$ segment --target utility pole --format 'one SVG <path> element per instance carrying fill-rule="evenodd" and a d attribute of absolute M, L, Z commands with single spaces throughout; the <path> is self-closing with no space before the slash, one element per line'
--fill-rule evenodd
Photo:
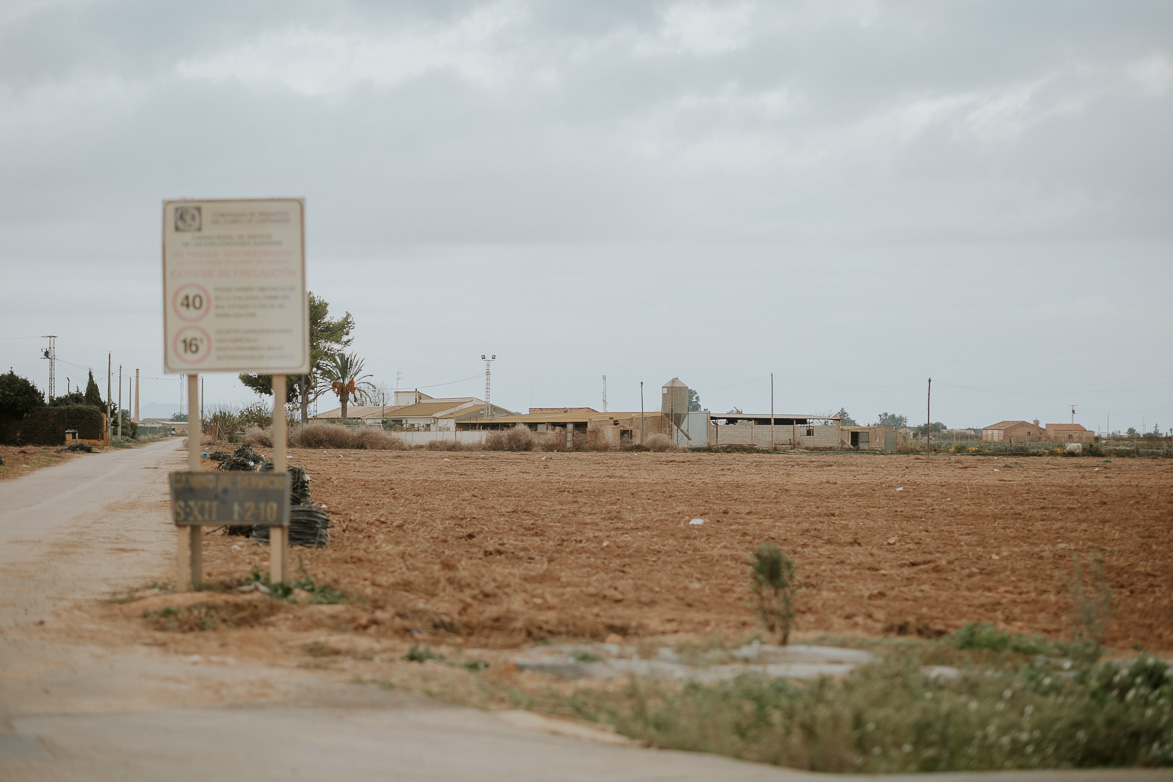
<path fill-rule="evenodd" d="M 48 340 L 47 346 L 43 350 L 42 358 L 49 360 L 48 388 L 46 394 L 46 403 L 51 402 L 55 395 L 55 343 L 56 335 L 46 335 L 41 338 Z"/>
<path fill-rule="evenodd" d="M 604 373 L 602 376 L 603 385 L 602 394 L 602 402 L 603 412 L 607 412 L 607 377 Z"/>
<path fill-rule="evenodd" d="M 134 419 L 137 423 L 140 419 L 140 409 L 139 405 L 140 399 L 140 370 L 136 367 L 134 399 Z"/>
<path fill-rule="evenodd" d="M 496 355 L 492 354 L 488 357 L 482 353 L 481 358 L 485 363 L 485 391 L 486 413 L 486 418 L 493 418 L 490 398 L 491 372 L 491 362 L 496 360 Z"/>
<path fill-rule="evenodd" d="M 771 371 L 770 375 L 771 387 L 771 408 L 770 431 L 771 445 L 770 450 L 774 452 L 775 446 L 775 422 L 774 418 L 775 410 L 774 383 L 774 375 Z"/>
<path fill-rule="evenodd" d="M 640 444 L 643 445 L 645 441 L 645 424 L 644 401 L 644 382 L 640 381 L 640 388 L 641 412 L 641 439 Z"/>
<path fill-rule="evenodd" d="M 926 453 L 927 457 L 931 457 L 931 377 L 928 380 L 927 407 L 926 438 Z"/>
<path fill-rule="evenodd" d="M 111 405 L 112 397 L 111 389 L 112 373 L 112 354 L 108 352 L 108 370 L 107 377 L 108 381 L 107 404 L 107 443 L 113 435 L 113 426 Z"/>
<path fill-rule="evenodd" d="M 1074 418 L 1076 406 L 1076 404 L 1072 403 L 1071 406 L 1071 423 L 1074 424 Z"/>
<path fill-rule="evenodd" d="M 122 436 L 122 419 L 123 415 L 122 402 L 122 365 L 120 365 L 119 372 L 119 390 L 118 394 L 119 406 L 118 404 L 119 411 L 119 415 L 117 423 L 117 435 L 120 439 Z"/>

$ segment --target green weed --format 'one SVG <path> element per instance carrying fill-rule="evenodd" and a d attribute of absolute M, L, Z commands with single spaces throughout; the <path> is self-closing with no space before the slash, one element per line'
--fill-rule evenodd
<path fill-rule="evenodd" d="M 798 588 L 795 580 L 796 566 L 794 561 L 771 542 L 764 542 L 753 551 L 750 569 L 752 603 L 767 631 L 776 634 L 781 644 L 787 644 L 794 618 L 794 598 Z"/>

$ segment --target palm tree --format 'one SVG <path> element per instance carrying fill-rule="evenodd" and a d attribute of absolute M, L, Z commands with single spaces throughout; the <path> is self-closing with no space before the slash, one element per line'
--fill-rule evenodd
<path fill-rule="evenodd" d="M 324 384 L 338 396 L 341 406 L 341 419 L 346 420 L 348 403 L 352 400 L 361 403 L 369 401 L 374 390 L 374 385 L 365 379 L 373 376 L 362 372 L 366 361 L 353 353 L 343 353 L 339 352 L 327 358 L 321 368 Z"/>

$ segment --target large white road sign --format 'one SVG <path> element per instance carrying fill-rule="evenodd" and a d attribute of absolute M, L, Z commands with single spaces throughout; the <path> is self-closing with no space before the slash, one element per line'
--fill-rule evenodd
<path fill-rule="evenodd" d="M 299 374 L 309 372 L 308 311 L 305 280 L 303 199 L 274 199 L 270 200 L 185 200 L 164 202 L 163 243 L 165 367 L 168 372 L 195 374 L 213 371 L 254 372 L 268 374 Z"/>

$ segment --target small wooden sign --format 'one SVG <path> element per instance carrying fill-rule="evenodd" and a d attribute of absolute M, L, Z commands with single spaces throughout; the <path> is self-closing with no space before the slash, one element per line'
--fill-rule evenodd
<path fill-rule="evenodd" d="M 208 526 L 233 525 L 289 527 L 289 509 L 290 473 L 222 472 L 216 473 L 196 472 L 172 472 L 170 477 L 171 513 L 176 526 Z"/>

